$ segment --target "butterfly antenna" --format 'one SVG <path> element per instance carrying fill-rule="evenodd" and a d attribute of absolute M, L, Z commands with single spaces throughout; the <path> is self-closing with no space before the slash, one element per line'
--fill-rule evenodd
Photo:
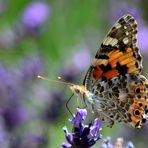
<path fill-rule="evenodd" d="M 72 86 L 73 85 L 75 84 L 68 82 L 60 77 L 58 77 L 58 80 L 55 80 L 49 79 L 45 77 L 38 75 L 37 78 L 44 80 L 46 80 L 50 82 L 62 83 L 63 84 Z"/>
<path fill-rule="evenodd" d="M 68 105 L 71 99 L 74 95 L 75 94 L 72 94 L 66 103 L 66 107 L 69 112 L 73 118 L 74 116 L 70 110 L 69 106 Z"/>
<path fill-rule="evenodd" d="M 71 83 L 67 82 L 67 81 L 60 77 L 58 77 L 58 80 L 55 80 L 49 79 L 45 77 L 38 75 L 37 78 L 44 80 L 46 80 L 52 82 L 61 83 L 67 85 L 73 86 L 75 84 Z M 66 107 L 68 111 L 71 115 L 73 117 L 74 117 L 71 111 L 70 110 L 69 106 L 68 105 L 71 99 L 74 95 L 75 94 L 72 94 L 66 103 Z"/>

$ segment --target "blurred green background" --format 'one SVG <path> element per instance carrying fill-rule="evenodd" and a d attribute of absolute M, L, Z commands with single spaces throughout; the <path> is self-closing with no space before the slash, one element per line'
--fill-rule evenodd
<path fill-rule="evenodd" d="M 55 148 L 59 147 L 65 139 L 64 133 L 61 129 L 66 125 L 70 129 L 71 127 L 68 121 L 71 117 L 65 106 L 66 102 L 71 95 L 71 91 L 63 84 L 59 84 L 54 82 L 50 82 L 37 79 L 37 75 L 41 75 L 53 80 L 60 76 L 71 83 L 81 84 L 92 59 L 100 45 L 104 37 L 116 20 L 123 15 L 129 13 L 135 17 L 138 23 L 139 32 L 138 33 L 138 39 L 139 47 L 143 56 L 144 69 L 143 73 L 147 76 L 147 70 L 148 44 L 147 40 L 148 34 L 148 28 L 147 24 L 148 20 L 147 11 L 147 0 L 142 1 L 138 0 L 132 1 L 128 0 L 122 1 L 114 0 L 110 1 L 92 0 L 71 0 L 52 0 L 48 1 L 40 0 L 17 0 L 13 1 L 9 0 L 0 0 L 0 97 L 0 148 Z M 117 137 L 123 137 L 127 141 L 131 140 L 137 148 L 147 147 L 148 141 L 146 140 L 148 136 L 148 123 L 141 129 L 138 130 L 123 124 L 117 124 L 111 130 L 104 125 L 102 132 L 103 137 L 110 136 L 114 142 Z M 75 108 L 77 107 L 77 102 L 74 96 L 69 105 L 72 112 L 75 112 Z M 95 147 L 100 147 L 101 143 L 100 141 Z"/>

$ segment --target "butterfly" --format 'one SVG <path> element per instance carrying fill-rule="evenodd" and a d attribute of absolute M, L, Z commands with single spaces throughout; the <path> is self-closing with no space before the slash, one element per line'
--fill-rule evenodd
<path fill-rule="evenodd" d="M 136 128 L 141 128 L 146 121 L 148 110 L 148 80 L 141 74 L 142 66 L 142 57 L 139 50 L 137 46 L 137 25 L 136 21 L 133 16 L 129 15 L 124 15 L 115 23 L 103 41 L 93 60 L 91 65 L 88 70 L 84 79 L 83 85 L 71 85 L 70 88 L 74 93 L 77 97 L 83 99 L 88 109 L 94 113 L 96 113 L 100 120 L 104 123 L 109 127 L 112 127 L 115 123 L 122 122 L 129 124 Z"/>

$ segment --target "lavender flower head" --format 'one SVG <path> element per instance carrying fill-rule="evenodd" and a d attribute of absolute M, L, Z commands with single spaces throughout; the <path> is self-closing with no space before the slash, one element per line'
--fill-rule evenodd
<path fill-rule="evenodd" d="M 26 8 L 24 11 L 23 15 L 22 16 L 22 21 L 25 27 L 26 25 L 26 28 L 31 29 L 38 29 L 47 19 L 49 15 L 50 11 L 49 7 L 46 3 L 42 2 L 41 2 L 37 1 L 39 2 L 34 2 L 32 3 L 27 7 Z"/>
<path fill-rule="evenodd" d="M 91 123 L 88 125 L 84 125 L 82 122 L 85 120 L 87 113 L 86 109 L 77 109 L 77 112 L 75 116 L 74 114 L 74 118 L 70 119 L 71 124 L 73 125 L 72 132 L 73 133 L 69 133 L 66 127 L 63 128 L 63 130 L 64 130 L 67 142 L 63 143 L 62 146 L 64 148 L 75 148 L 73 147 L 82 148 L 89 148 L 93 146 L 96 142 L 98 140 L 102 138 L 102 135 L 99 133 L 102 129 L 102 125 L 98 119 L 98 118 L 95 119 L 93 123 Z"/>

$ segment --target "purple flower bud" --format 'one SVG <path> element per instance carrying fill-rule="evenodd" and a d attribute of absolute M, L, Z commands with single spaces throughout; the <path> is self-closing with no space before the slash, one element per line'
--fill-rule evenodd
<path fill-rule="evenodd" d="M 64 142 L 63 141 L 62 148 L 71 148 L 72 145 L 68 143 Z"/>
<path fill-rule="evenodd" d="M 87 114 L 87 110 L 85 109 L 78 109 L 77 107 L 77 113 L 74 118 L 70 119 L 71 124 L 78 124 L 82 122 L 82 120 L 84 120 L 85 119 Z"/>
<path fill-rule="evenodd" d="M 70 132 L 69 134 L 67 127 L 64 127 L 63 129 L 65 133 L 67 141 L 72 144 L 73 142 L 73 136 Z"/>
<path fill-rule="evenodd" d="M 130 140 L 127 144 L 126 148 L 134 148 L 134 146 L 132 142 Z"/>
<path fill-rule="evenodd" d="M 102 125 L 98 118 L 97 117 L 94 121 L 93 127 L 92 125 L 90 128 L 90 132 L 89 137 L 94 138 L 97 140 L 98 137 L 99 139 L 102 138 L 102 135 L 99 134 L 99 138 L 97 135 L 98 135 L 98 131 L 102 130 Z"/>
<path fill-rule="evenodd" d="M 114 147 L 110 142 L 111 138 L 110 137 L 106 137 L 108 138 L 104 139 L 104 141 L 102 145 L 102 148 L 114 148 Z"/>

